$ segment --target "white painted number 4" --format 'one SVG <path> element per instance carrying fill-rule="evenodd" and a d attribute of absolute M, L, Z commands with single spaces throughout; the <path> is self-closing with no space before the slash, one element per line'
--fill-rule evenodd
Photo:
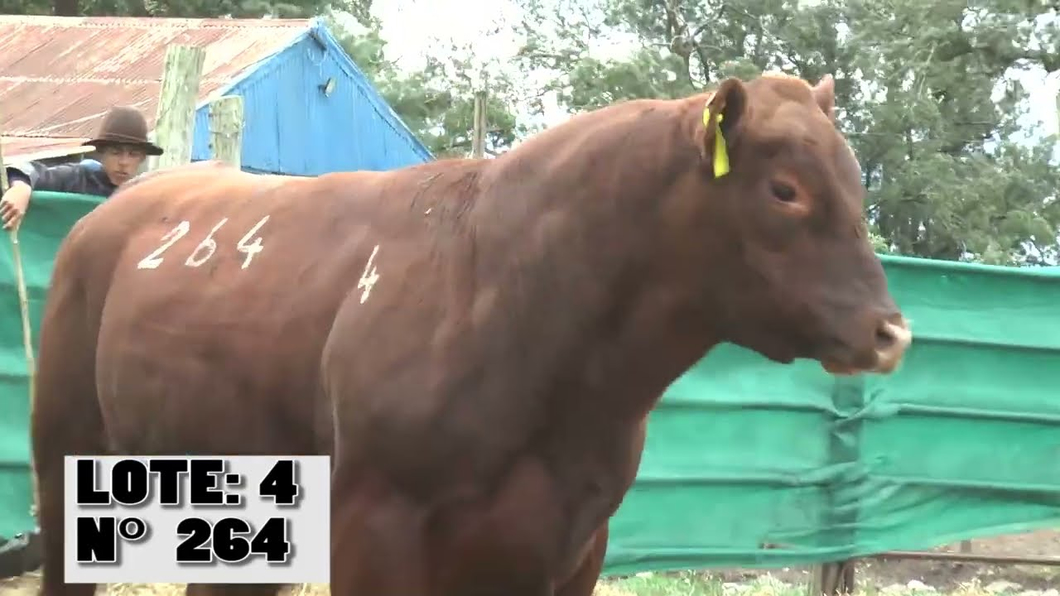
<path fill-rule="evenodd" d="M 260 237 L 254 237 L 254 235 L 268 220 L 270 216 L 266 215 L 240 239 L 237 245 L 237 250 L 247 255 L 241 267 L 246 270 L 255 254 L 263 251 L 262 241 Z M 253 242 L 249 241 L 253 238 Z"/>
<path fill-rule="evenodd" d="M 173 246 L 177 241 L 190 232 L 190 222 L 182 221 L 162 237 L 160 246 L 138 262 L 137 269 L 157 269 L 164 261 L 161 255 Z M 199 267 L 211 258 L 217 252 L 218 244 L 214 236 L 223 225 L 227 222 L 229 218 L 222 218 L 210 231 L 185 260 L 184 265 L 191 267 Z M 253 226 L 236 244 L 236 250 L 246 255 L 240 269 L 246 269 L 255 255 L 263 250 L 262 239 L 255 236 L 259 229 L 268 221 L 270 216 L 266 215 Z"/>
<path fill-rule="evenodd" d="M 379 276 L 373 262 L 379 250 L 379 245 L 375 245 L 362 273 L 357 288 L 363 290 L 360 301 L 363 305 L 368 298 L 372 288 L 378 280 Z"/>

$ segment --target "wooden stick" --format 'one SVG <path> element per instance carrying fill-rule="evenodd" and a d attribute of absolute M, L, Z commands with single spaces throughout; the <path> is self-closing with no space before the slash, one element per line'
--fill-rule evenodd
<path fill-rule="evenodd" d="M 28 294 L 26 288 L 18 235 L 19 228 L 21 224 L 21 219 L 10 232 L 10 238 L 17 281 L 17 287 L 22 323 L 24 348 L 28 371 L 29 400 L 31 417 L 33 412 L 35 397 L 35 383 L 36 371 L 28 304 Z M 9 182 L 3 156 L 2 146 L 0 146 L 0 196 L 6 193 L 9 187 Z M 33 499 L 30 513 L 35 516 L 38 503 L 37 477 L 35 471 L 34 463 L 31 456 L 29 464 L 33 483 Z"/>

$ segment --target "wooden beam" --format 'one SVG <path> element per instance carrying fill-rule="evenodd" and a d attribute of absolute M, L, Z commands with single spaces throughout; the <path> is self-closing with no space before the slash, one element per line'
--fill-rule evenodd
<path fill-rule="evenodd" d="M 829 563 L 814 566 L 810 583 L 808 589 L 808 596 L 838 596 L 855 593 L 855 573 L 856 563 L 853 559 Z"/>
<path fill-rule="evenodd" d="M 476 91 L 474 99 L 472 150 L 473 158 L 483 158 L 485 151 L 486 123 L 486 104 L 487 94 L 486 90 Z"/>
<path fill-rule="evenodd" d="M 167 47 L 154 134 L 154 141 L 165 151 L 162 156 L 152 157 L 148 168 L 152 170 L 190 163 L 194 130 L 195 112 L 205 55 L 204 48 L 173 44 Z"/>
<path fill-rule="evenodd" d="M 234 95 L 217 98 L 210 103 L 209 110 L 210 134 L 210 146 L 213 158 L 224 162 L 237 168 L 241 168 L 242 132 L 244 124 L 244 105 L 242 96 Z"/>
<path fill-rule="evenodd" d="M 1048 556 L 992 555 L 966 553 L 919 551 L 889 551 L 864 557 L 885 560 L 927 560 L 957 562 L 982 563 L 1004 565 L 1032 565 L 1060 567 L 1060 557 Z"/>

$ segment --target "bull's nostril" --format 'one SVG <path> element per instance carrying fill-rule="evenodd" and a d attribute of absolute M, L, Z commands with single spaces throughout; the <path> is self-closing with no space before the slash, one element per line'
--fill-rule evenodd
<path fill-rule="evenodd" d="M 886 349 L 895 343 L 895 337 L 886 323 L 884 323 L 877 328 L 875 336 L 877 347 L 877 349 Z"/>
<path fill-rule="evenodd" d="M 912 339 L 912 333 L 908 321 L 901 319 L 897 323 L 889 322 L 882 322 L 877 328 L 875 333 L 877 364 L 874 369 L 875 372 L 888 373 L 893 372 L 901 361 L 906 350 Z"/>

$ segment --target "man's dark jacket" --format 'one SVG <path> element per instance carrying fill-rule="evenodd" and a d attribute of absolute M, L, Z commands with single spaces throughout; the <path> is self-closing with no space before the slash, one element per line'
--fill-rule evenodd
<path fill-rule="evenodd" d="M 91 160 L 84 160 L 75 164 L 62 164 L 49 167 L 36 161 L 7 167 L 9 182 L 22 181 L 28 184 L 35 190 L 74 193 L 109 197 L 117 188 L 110 180 L 98 162 Z"/>

